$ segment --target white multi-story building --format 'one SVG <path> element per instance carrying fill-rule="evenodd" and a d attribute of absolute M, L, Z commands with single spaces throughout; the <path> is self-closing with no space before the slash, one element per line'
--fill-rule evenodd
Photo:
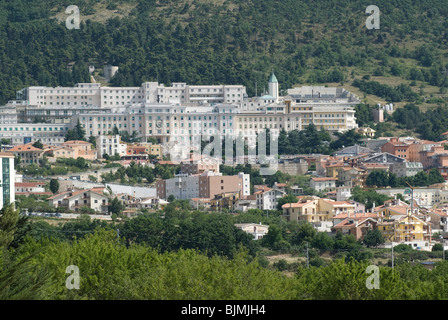
<path fill-rule="evenodd" d="M 273 189 L 265 187 L 258 189 L 254 192 L 256 199 L 257 209 L 264 210 L 275 210 L 277 209 L 277 205 L 278 199 L 282 198 L 286 193 L 277 189 Z"/>
<path fill-rule="evenodd" d="M 1 173 L 0 180 L 0 210 L 4 204 L 11 203 L 15 202 L 15 181 L 14 158 L 14 154 L 7 152 L 0 152 L 0 175 Z"/>
<path fill-rule="evenodd" d="M 15 123 L 13 124 L 5 124 L 0 126 L 0 138 L 10 139 L 12 145 L 24 144 L 40 140 L 43 144 L 56 145 L 64 142 L 64 138 L 71 125 L 69 124 L 37 123 Z"/>
<path fill-rule="evenodd" d="M 145 82 L 139 87 L 103 87 L 98 83 L 79 83 L 72 87 L 55 87 L 55 88 L 39 86 L 28 87 L 17 92 L 17 99 L 27 101 L 28 105 L 49 106 L 82 106 L 117 107 L 143 103 L 170 103 L 177 104 L 186 103 L 205 104 L 228 103 L 236 103 L 240 104 L 247 96 L 245 87 L 241 85 L 188 85 L 185 83 L 175 83 L 171 86 L 165 86 L 156 82 Z"/>
<path fill-rule="evenodd" d="M 205 198 L 210 199 L 218 195 L 228 192 L 239 192 L 240 196 L 245 195 L 245 196 L 250 195 L 250 175 L 242 173 L 232 176 L 224 176 L 220 173 L 212 172 L 208 171 L 201 174 L 192 175 L 182 174 L 170 179 L 160 180 L 156 181 L 157 196 L 162 199 L 167 199 L 171 194 L 177 199 Z"/>
<path fill-rule="evenodd" d="M 88 136 L 110 135 L 115 127 L 121 132 L 135 133 L 142 138 L 154 137 L 161 143 L 171 143 L 174 150 L 176 145 L 199 144 L 202 138 L 218 134 L 222 136 L 242 137 L 251 147 L 255 146 L 257 136 L 269 128 L 272 137 L 278 136 L 280 131 L 302 130 L 312 123 L 319 129 L 325 129 L 331 132 L 349 130 L 357 127 L 354 106 L 360 102 L 358 98 L 343 88 L 303 87 L 290 89 L 285 97 L 279 96 L 279 84 L 273 72 L 268 83 L 268 92 L 262 96 L 248 99 L 245 87 L 240 85 L 188 85 L 184 83 L 173 83 L 170 87 L 156 82 L 145 82 L 139 87 L 102 87 L 97 83 L 80 83 L 73 87 L 29 87 L 18 92 L 17 97 L 24 106 L 18 117 L 25 119 L 35 116 L 44 117 L 54 122 L 57 119 L 65 121 L 71 116 L 69 127 L 73 127 L 80 120 Z"/>
<path fill-rule="evenodd" d="M 124 156 L 126 155 L 126 151 L 127 145 L 123 143 L 121 143 L 121 140 L 119 135 L 100 135 L 97 139 L 97 156 L 98 158 L 102 158 L 104 154 L 106 154 L 110 156 L 115 156 L 113 155 L 117 154 L 120 156 Z"/>

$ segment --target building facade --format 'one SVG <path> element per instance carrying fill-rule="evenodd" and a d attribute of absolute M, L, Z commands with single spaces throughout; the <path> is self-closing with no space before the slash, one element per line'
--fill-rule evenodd
<path fill-rule="evenodd" d="M 0 175 L 1 173 L 0 180 L 0 210 L 6 204 L 15 202 L 15 179 L 14 158 L 14 154 L 7 152 L 0 152 Z"/>

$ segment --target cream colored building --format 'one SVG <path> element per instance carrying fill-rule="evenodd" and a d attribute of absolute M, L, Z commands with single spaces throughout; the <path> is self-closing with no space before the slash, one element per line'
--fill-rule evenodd
<path fill-rule="evenodd" d="M 353 214 L 355 210 L 355 204 L 347 201 L 336 201 L 331 199 L 327 199 L 315 197 L 303 197 L 296 203 L 287 203 L 282 206 L 283 214 L 287 219 L 289 221 L 306 221 L 310 223 L 327 222 L 332 224 L 331 220 L 335 215 L 343 213 L 348 214 Z"/>

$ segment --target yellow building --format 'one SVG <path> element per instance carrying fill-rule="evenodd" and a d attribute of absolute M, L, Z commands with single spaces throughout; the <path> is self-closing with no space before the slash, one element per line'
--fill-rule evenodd
<path fill-rule="evenodd" d="M 210 198 L 211 209 L 215 211 L 220 211 L 223 209 L 234 210 L 237 205 L 237 202 L 240 198 L 240 193 L 238 192 L 225 192 L 215 196 L 215 198 L 211 199 Z"/>
<path fill-rule="evenodd" d="M 362 135 L 370 138 L 374 138 L 376 131 L 373 129 L 369 127 L 360 127 L 362 128 L 358 128 L 357 132 Z"/>
<path fill-rule="evenodd" d="M 329 177 L 334 178 L 338 178 L 338 170 L 344 167 L 345 165 L 344 163 L 340 163 L 338 164 L 337 164 L 326 166 L 326 176 Z"/>
<path fill-rule="evenodd" d="M 400 203 L 399 205 L 393 206 L 386 206 L 378 211 L 380 219 L 379 218 L 378 228 L 385 238 L 386 242 L 396 242 L 412 244 L 416 247 L 419 246 L 425 246 L 431 242 L 431 235 L 432 235 L 430 223 L 426 221 L 426 216 L 418 214 L 418 208 L 415 208 L 412 213 L 410 206 L 404 203 Z"/>
<path fill-rule="evenodd" d="M 431 242 L 431 229 L 429 224 L 414 215 L 391 215 L 378 223 L 378 228 L 385 238 L 386 242 Z"/>
<path fill-rule="evenodd" d="M 306 221 L 310 223 L 329 221 L 336 215 L 341 213 L 354 214 L 355 208 L 355 204 L 345 201 L 336 201 L 331 199 L 327 199 L 315 197 L 303 197 L 296 203 L 287 203 L 282 206 L 283 214 L 287 219 L 289 221 Z"/>
<path fill-rule="evenodd" d="M 149 155 L 153 155 L 157 157 L 156 159 L 159 160 L 163 159 L 162 158 L 162 146 L 159 144 L 155 144 L 148 142 L 144 143 L 137 144 L 145 147 L 145 152 Z"/>

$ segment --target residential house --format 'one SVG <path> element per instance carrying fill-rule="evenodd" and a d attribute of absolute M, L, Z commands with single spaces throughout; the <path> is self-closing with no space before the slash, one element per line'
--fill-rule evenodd
<path fill-rule="evenodd" d="M 15 182 L 14 186 L 16 195 L 27 195 L 31 194 L 40 195 L 52 195 L 52 193 L 51 192 L 47 192 L 45 188 L 46 183 L 44 182 Z"/>
<path fill-rule="evenodd" d="M 256 240 L 261 239 L 267 234 L 269 230 L 269 226 L 267 225 L 258 224 L 254 223 L 242 223 L 240 224 L 235 224 L 236 227 L 253 236 L 255 241 Z"/>
<path fill-rule="evenodd" d="M 362 135 L 370 138 L 374 138 L 376 132 L 377 131 L 369 127 L 361 127 L 356 130 L 357 132 L 358 133 Z"/>
<path fill-rule="evenodd" d="M 345 163 L 341 162 L 336 164 L 326 166 L 326 177 L 332 178 L 336 178 L 337 180 L 339 169 L 345 167 L 346 165 Z"/>
<path fill-rule="evenodd" d="M 13 153 L 15 157 L 20 157 L 21 163 L 22 165 L 39 164 L 39 162 L 42 158 L 44 153 L 44 150 L 35 147 L 30 144 L 27 144 L 23 145 L 18 145 L 10 149 L 9 152 Z"/>
<path fill-rule="evenodd" d="M 347 218 L 332 227 L 332 231 L 337 232 L 339 231 L 346 235 L 352 235 L 358 240 L 363 240 L 368 231 L 373 230 L 376 228 L 378 222 L 373 219 L 368 217 L 358 218 L 350 217 L 352 218 Z"/>
<path fill-rule="evenodd" d="M 349 199 L 352 196 L 350 187 L 342 186 L 336 188 L 336 200 L 339 201 L 345 201 Z"/>
<path fill-rule="evenodd" d="M 92 143 L 86 141 L 78 140 L 70 140 L 60 144 L 61 147 L 67 147 L 72 149 L 75 151 L 74 156 L 75 159 L 79 157 L 83 158 L 86 160 L 96 160 L 96 151 L 94 148 Z"/>
<path fill-rule="evenodd" d="M 67 158 L 76 159 L 75 152 L 75 150 L 71 148 L 67 147 L 60 146 L 53 149 L 52 152 L 54 160 L 55 162 L 57 158 Z"/>
<path fill-rule="evenodd" d="M 325 176 L 327 171 L 326 169 L 328 165 L 329 166 L 339 164 L 344 164 L 343 157 L 339 156 L 340 157 L 332 157 L 328 155 L 320 155 L 316 160 L 316 172 L 318 176 Z"/>
<path fill-rule="evenodd" d="M 334 190 L 336 187 L 336 178 L 322 177 L 315 177 L 310 179 L 310 187 L 319 192 L 328 191 Z"/>
<path fill-rule="evenodd" d="M 351 167 L 347 166 L 347 167 L 340 168 L 338 171 L 338 180 L 341 185 L 346 186 L 353 188 L 353 187 L 358 186 L 363 187 L 366 175 L 365 174 L 365 170 L 355 167 Z"/>
<path fill-rule="evenodd" d="M 444 207 L 440 208 L 436 208 L 428 210 L 427 213 L 429 215 L 430 219 L 431 228 L 433 232 L 445 233 L 448 232 L 448 208 Z"/>
<path fill-rule="evenodd" d="M 72 211 L 79 212 L 80 208 L 85 206 L 89 208 L 94 210 L 99 213 L 108 213 L 109 197 L 104 194 L 101 189 L 105 188 L 91 188 L 93 189 L 71 191 L 73 190 L 66 191 L 55 195 L 47 199 L 48 203 L 52 206 L 56 208 L 62 207 Z"/>
<path fill-rule="evenodd" d="M 406 203 L 401 202 L 399 199 L 393 199 L 388 201 L 382 206 L 375 208 L 378 218 L 378 230 L 380 230 L 387 242 L 397 242 L 411 245 L 415 248 L 419 247 L 427 249 L 430 247 L 432 233 L 429 213 L 421 210 L 415 202 L 412 207 Z"/>

